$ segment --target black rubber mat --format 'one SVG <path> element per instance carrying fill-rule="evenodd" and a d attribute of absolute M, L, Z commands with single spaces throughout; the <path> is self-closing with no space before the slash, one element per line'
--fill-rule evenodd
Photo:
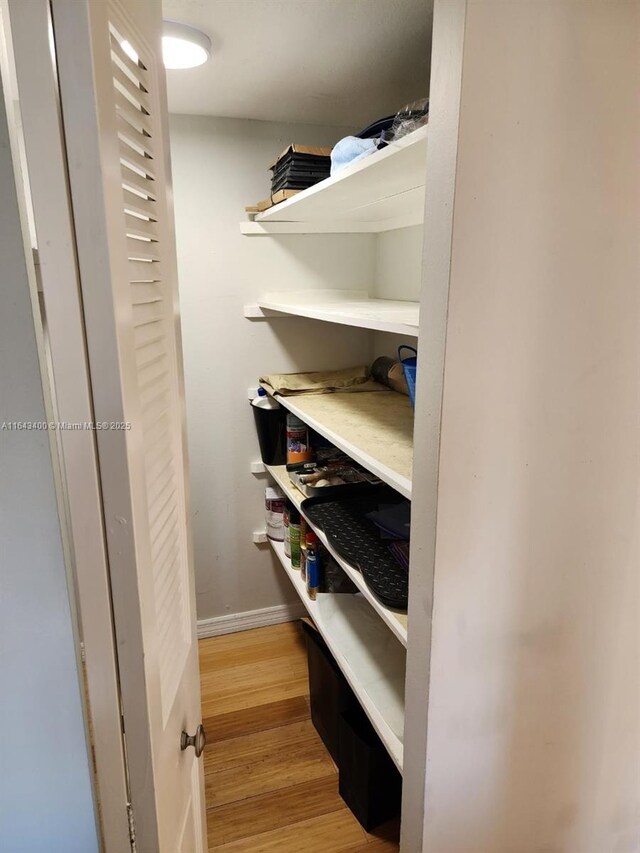
<path fill-rule="evenodd" d="M 344 560 L 360 571 L 368 587 L 384 605 L 406 611 L 408 599 L 408 573 L 390 553 L 387 542 L 381 538 L 378 527 L 366 518 L 367 513 L 379 509 L 381 505 L 399 502 L 403 499 L 393 490 L 383 487 L 365 495 L 338 500 L 326 500 L 322 498 L 310 498 L 303 501 L 302 508 L 311 521 L 325 533 L 331 545 Z"/>

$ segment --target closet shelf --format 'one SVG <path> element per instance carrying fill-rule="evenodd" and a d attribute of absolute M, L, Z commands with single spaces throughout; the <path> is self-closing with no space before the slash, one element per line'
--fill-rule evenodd
<path fill-rule="evenodd" d="M 404 719 L 404 689 L 406 658 L 405 650 L 382 624 L 360 594 L 318 594 L 316 600 L 309 599 L 299 571 L 291 569 L 289 558 L 285 555 L 283 543 L 270 540 L 270 544 L 332 654 L 398 769 L 402 772 Z"/>
<path fill-rule="evenodd" d="M 413 457 L 413 411 L 408 397 L 393 391 L 364 392 L 288 396 L 274 395 L 278 402 L 344 452 L 405 497 L 411 498 L 411 481 Z M 271 393 L 272 389 L 266 384 L 265 389 Z"/>
<path fill-rule="evenodd" d="M 293 315 L 344 325 L 417 337 L 419 330 L 419 304 L 416 302 L 371 298 L 366 291 L 319 290 L 266 293 L 256 306 L 246 306 L 245 317 L 273 317 Z"/>
<path fill-rule="evenodd" d="M 248 235 L 264 235 L 283 233 L 376 233 L 419 224 L 423 221 L 423 216 L 428 126 L 424 126 L 347 168 L 334 177 L 328 178 L 263 212 L 256 215 L 254 220 L 241 224 L 241 232 Z"/>
<path fill-rule="evenodd" d="M 323 545 L 327 548 L 346 574 L 355 584 L 364 597 L 384 622 L 405 647 L 407 643 L 407 614 L 388 608 L 379 601 L 368 588 L 361 573 L 352 567 L 336 552 L 323 532 L 307 519 L 308 523 L 314 529 Z M 302 512 L 301 507 L 304 496 L 291 482 L 285 466 L 267 466 L 267 470 L 277 484 L 295 506 Z"/>

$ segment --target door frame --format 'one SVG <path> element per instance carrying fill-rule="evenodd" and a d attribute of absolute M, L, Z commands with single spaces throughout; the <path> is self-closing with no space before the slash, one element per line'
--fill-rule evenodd
<path fill-rule="evenodd" d="M 75 233 L 67 171 L 67 158 L 60 107 L 59 83 L 50 50 L 51 12 L 48 0 L 2 0 L 2 16 L 8 65 L 14 76 L 20 100 L 16 106 L 22 127 L 23 156 L 28 178 L 32 216 L 38 247 L 39 279 L 44 303 L 54 411 L 57 422 L 84 424 L 95 422 L 87 356 L 83 309 L 75 246 Z M 56 436 L 60 462 L 60 512 L 69 547 L 68 553 L 82 651 L 83 681 L 93 763 L 97 814 L 102 848 L 109 853 L 131 853 L 130 805 L 123 731 L 116 636 L 114 628 L 96 435 L 92 430 L 58 430 Z"/>

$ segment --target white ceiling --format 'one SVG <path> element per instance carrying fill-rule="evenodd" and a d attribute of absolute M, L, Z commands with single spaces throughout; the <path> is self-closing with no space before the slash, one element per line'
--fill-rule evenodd
<path fill-rule="evenodd" d="M 213 43 L 212 58 L 197 69 L 167 71 L 169 112 L 356 127 L 363 127 L 375 119 L 398 111 L 404 104 L 427 94 L 431 35 L 432 0 L 163 0 L 164 17 L 193 25 L 207 33 Z"/>

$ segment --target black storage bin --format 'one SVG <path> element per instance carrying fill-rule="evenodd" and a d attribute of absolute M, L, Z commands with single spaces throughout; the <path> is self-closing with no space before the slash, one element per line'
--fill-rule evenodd
<path fill-rule="evenodd" d="M 373 727 L 359 705 L 342 713 L 339 722 L 338 761 L 339 773 L 339 793 L 365 830 L 369 831 L 400 814 L 402 789 L 402 778 Z"/>
<path fill-rule="evenodd" d="M 358 705 L 349 685 L 337 666 L 325 642 L 316 630 L 304 621 L 302 623 L 306 636 L 309 678 L 311 716 L 313 724 L 335 762 L 338 763 L 338 731 L 341 714 Z"/>

